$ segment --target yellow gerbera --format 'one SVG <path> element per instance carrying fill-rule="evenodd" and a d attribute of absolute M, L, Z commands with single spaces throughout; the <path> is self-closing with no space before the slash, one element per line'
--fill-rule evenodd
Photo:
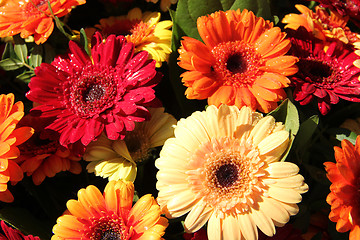
<path fill-rule="evenodd" d="M 162 145 L 168 138 L 173 137 L 173 128 L 172 126 L 176 124 L 176 119 L 171 115 L 164 112 L 164 108 L 154 108 L 149 110 L 151 117 L 150 121 L 136 123 L 135 129 L 127 134 L 123 140 L 109 140 L 104 134 L 96 141 L 89 144 L 83 157 L 87 161 L 92 162 L 87 165 L 87 169 L 90 173 L 94 172 L 98 176 L 112 180 L 117 180 L 121 179 L 131 181 L 135 180 L 137 172 L 137 164 L 148 158 L 151 149 Z"/>
<path fill-rule="evenodd" d="M 195 112 L 188 118 L 179 120 L 174 132 L 175 136 L 166 141 L 155 164 L 159 170 L 157 174 L 158 203 L 169 218 L 176 218 L 188 213 L 185 219 L 184 225 L 186 232 L 196 232 L 208 221 L 207 231 L 210 240 L 225 239 L 239 239 L 254 240 L 258 238 L 257 228 L 270 237 L 275 234 L 275 226 L 283 226 L 289 221 L 289 217 L 296 214 L 298 210 L 297 204 L 302 200 L 301 193 L 305 193 L 308 189 L 303 177 L 298 174 L 299 168 L 294 163 L 278 161 L 289 146 L 289 134 L 282 123 L 276 122 L 272 116 L 263 117 L 260 113 L 254 112 L 248 107 L 242 107 L 240 111 L 236 106 L 221 105 L 219 109 L 212 105 L 202 112 Z"/>
<path fill-rule="evenodd" d="M 172 31 L 170 29 L 172 26 L 172 21 L 168 20 L 160 21 L 161 15 L 159 12 L 149 12 L 149 11 L 142 13 L 141 8 L 135 8 L 130 10 L 126 16 L 118 16 L 116 17 L 112 16 L 108 18 L 102 19 L 99 22 L 95 27 L 86 29 L 87 37 L 91 37 L 94 32 L 98 31 L 105 37 L 111 34 L 124 35 L 128 42 L 134 43 L 135 47 L 135 52 L 146 51 L 149 53 L 149 58 L 156 60 L 156 67 L 161 67 L 163 61 L 167 61 L 170 53 L 172 52 L 170 47 Z"/>
<path fill-rule="evenodd" d="M 133 182 L 111 181 L 106 185 L 103 195 L 95 186 L 91 185 L 84 189 L 80 189 L 78 193 L 78 200 L 68 200 L 67 205 L 68 211 L 62 216 L 57 219 L 57 223 L 53 228 L 54 234 L 51 239 L 55 240 L 74 239 L 72 240 L 83 239 L 122 239 L 130 240 L 145 239 L 160 240 L 163 235 L 168 224 L 167 219 L 160 216 L 160 208 L 152 196 L 148 194 L 140 198 L 132 208 L 134 192 Z"/>

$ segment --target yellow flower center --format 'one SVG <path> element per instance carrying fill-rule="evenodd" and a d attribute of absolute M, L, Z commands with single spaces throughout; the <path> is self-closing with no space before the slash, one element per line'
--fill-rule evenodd
<path fill-rule="evenodd" d="M 262 169 L 264 162 L 260 160 L 259 153 L 251 143 L 228 137 L 217 139 L 213 139 L 209 142 L 202 144 L 193 155 L 189 163 L 189 169 L 194 169 L 187 172 L 189 185 L 196 194 L 203 197 L 205 201 L 215 209 L 221 212 L 226 212 L 236 207 L 240 212 L 244 212 L 248 210 L 250 205 L 254 203 L 253 196 L 254 192 L 263 192 L 266 186 L 262 184 L 261 179 L 267 173 Z"/>
<path fill-rule="evenodd" d="M 212 68 L 217 77 L 218 81 L 222 81 L 224 85 L 229 85 L 233 86 L 238 87 L 246 86 L 253 83 L 256 78 L 262 73 L 258 68 L 263 65 L 263 61 L 261 55 L 256 52 L 254 48 L 250 45 L 242 41 L 234 41 L 232 42 L 227 42 L 221 43 L 214 47 L 211 52 L 216 62 Z"/>

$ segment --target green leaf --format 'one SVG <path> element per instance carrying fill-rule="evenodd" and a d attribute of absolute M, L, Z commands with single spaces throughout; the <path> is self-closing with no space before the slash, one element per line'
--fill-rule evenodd
<path fill-rule="evenodd" d="M 83 47 L 88 55 L 91 56 L 91 48 L 90 50 L 88 41 L 87 36 L 84 29 L 82 27 L 80 30 L 80 43 Z"/>
<path fill-rule="evenodd" d="M 35 68 L 36 67 L 40 66 L 40 65 L 42 62 L 43 46 L 41 45 L 35 45 L 35 46 L 30 55 L 29 62 L 30 65 Z"/>
<path fill-rule="evenodd" d="M 31 78 L 35 76 L 34 71 L 28 70 L 30 71 L 26 71 L 16 77 L 16 79 L 26 83 L 29 83 L 31 79 Z"/>
<path fill-rule="evenodd" d="M 269 20 L 273 18 L 270 10 L 270 6 L 267 0 L 201 0 L 179 0 L 176 11 L 178 18 L 176 18 L 176 23 L 180 29 L 185 35 L 196 39 L 201 40 L 200 36 L 198 32 L 196 23 L 198 18 L 217 11 L 221 10 L 225 11 L 230 9 L 235 10 L 239 8 L 241 10 L 246 9 L 254 12 L 257 16 L 262 17 Z"/>
<path fill-rule="evenodd" d="M 347 129 L 340 128 L 338 129 L 330 129 L 329 132 L 331 132 L 335 134 L 337 140 L 340 141 L 344 140 L 345 139 L 349 141 L 354 145 L 355 145 L 356 139 L 358 135 L 356 133 L 352 132 L 351 131 Z"/>
<path fill-rule="evenodd" d="M 24 66 L 24 63 L 18 59 L 8 58 L 0 61 L 0 66 L 3 70 L 8 71 L 15 70 L 20 68 Z"/>
<path fill-rule="evenodd" d="M 15 207 L 5 207 L 0 209 L 0 218 L 8 223 L 18 229 L 26 235 L 30 234 L 34 236 L 38 236 L 42 239 L 50 239 L 52 234 L 43 229 L 51 229 L 48 223 L 43 222 L 34 217 L 27 209 Z"/>
<path fill-rule="evenodd" d="M 12 42 L 7 42 L 5 46 L 4 53 L 3 51 L 2 59 L 11 58 L 17 58 L 16 54 L 14 50 L 14 47 Z"/>
<path fill-rule="evenodd" d="M 301 124 L 297 135 L 295 139 L 294 146 L 301 151 L 306 144 L 307 143 L 308 143 L 315 131 L 318 125 L 319 121 L 319 117 L 318 115 L 314 115 L 312 116 Z"/>
<path fill-rule="evenodd" d="M 290 145 L 289 147 L 282 157 L 280 161 L 285 161 L 286 158 L 290 151 L 294 141 L 295 137 L 298 132 L 300 125 L 298 112 L 296 106 L 288 99 L 286 99 L 274 110 L 267 115 L 269 115 L 273 116 L 278 122 L 283 122 L 285 126 L 285 128 L 290 134 Z"/>
<path fill-rule="evenodd" d="M 13 37 L 14 41 L 14 50 L 18 58 L 24 63 L 28 62 L 27 61 L 28 52 L 26 44 L 24 40 L 18 35 L 17 35 Z"/>

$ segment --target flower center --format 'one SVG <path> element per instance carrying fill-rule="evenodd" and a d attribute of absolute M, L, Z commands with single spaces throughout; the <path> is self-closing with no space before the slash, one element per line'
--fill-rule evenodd
<path fill-rule="evenodd" d="M 82 71 L 78 71 L 69 77 L 68 78 L 69 80 L 63 84 L 64 100 L 66 107 L 70 109 L 76 114 L 81 117 L 87 118 L 101 113 L 112 107 L 116 101 L 119 101 L 125 91 L 121 86 L 118 86 L 118 80 L 122 78 L 116 71 L 115 69 L 110 66 L 95 66 L 91 64 L 85 66 Z"/>
<path fill-rule="evenodd" d="M 232 164 L 224 164 L 226 165 L 222 165 L 215 173 L 216 178 L 218 185 L 220 185 L 222 187 L 229 187 L 233 185 L 235 183 L 239 176 L 238 175 L 238 169 L 236 165 Z"/>
<path fill-rule="evenodd" d="M 128 149 L 129 152 L 133 160 L 138 163 L 143 161 L 147 159 L 150 155 L 150 149 L 151 151 L 150 145 L 149 138 L 147 134 L 145 134 L 143 130 L 139 128 L 134 128 L 136 129 L 131 132 L 129 132 L 126 136 L 124 140 Z"/>
<path fill-rule="evenodd" d="M 196 195 L 201 197 L 219 213 L 227 212 L 235 207 L 240 211 L 244 212 L 248 210 L 250 205 L 254 203 L 253 196 L 254 192 L 258 193 L 265 191 L 265 185 L 263 185 L 261 179 L 266 173 L 262 168 L 264 162 L 260 159 L 258 150 L 254 149 L 250 142 L 227 137 L 217 139 L 213 139 L 209 142 L 202 144 L 192 156 L 189 162 L 188 168 L 193 170 L 187 171 L 189 186 Z"/>
<path fill-rule="evenodd" d="M 251 85 L 258 76 L 262 74 L 262 72 L 259 68 L 263 65 L 263 61 L 260 54 L 258 54 L 254 48 L 248 44 L 242 41 L 236 41 L 230 42 L 221 43 L 214 47 L 211 52 L 216 61 L 215 62 L 214 66 L 212 66 L 217 77 L 217 80 L 223 82 L 223 85 L 231 85 L 237 87 L 241 87 Z"/>
<path fill-rule="evenodd" d="M 48 139 L 44 139 L 40 138 L 40 134 L 39 132 L 35 132 L 31 138 L 25 142 L 18 146 L 21 152 L 21 155 L 27 156 L 31 155 L 32 156 L 36 156 L 44 154 L 53 154 L 57 151 L 60 146 L 59 142 Z"/>
<path fill-rule="evenodd" d="M 146 42 L 149 37 L 153 36 L 154 31 L 156 26 L 155 24 L 151 26 L 150 23 L 149 23 L 141 21 L 131 27 L 130 33 L 132 34 L 126 36 L 126 38 L 128 42 L 132 42 L 135 46 L 135 47 L 139 45 L 144 42 Z"/>
<path fill-rule="evenodd" d="M 94 84 L 95 85 L 90 85 L 86 91 L 85 90 L 83 98 L 85 102 L 93 102 L 97 100 L 100 100 L 101 98 L 104 94 L 106 90 L 102 85 Z"/>
<path fill-rule="evenodd" d="M 341 77 L 340 72 L 336 70 L 337 64 L 335 61 L 336 60 L 335 58 L 333 62 L 329 63 L 325 61 L 321 61 L 316 59 L 300 59 L 298 63 L 299 70 L 298 74 L 303 75 L 302 78 L 312 82 L 313 83 L 318 84 L 322 87 L 331 87 L 331 84 L 338 81 L 342 78 Z"/>
<path fill-rule="evenodd" d="M 128 228 L 125 224 L 121 217 L 120 217 L 115 214 L 103 216 L 99 218 L 92 218 L 92 223 L 85 233 L 85 238 L 92 240 L 127 240 L 131 238 L 132 234 L 132 228 Z"/>

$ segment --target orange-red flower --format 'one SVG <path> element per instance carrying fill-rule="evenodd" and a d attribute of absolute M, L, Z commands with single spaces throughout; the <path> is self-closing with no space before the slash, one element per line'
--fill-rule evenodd
<path fill-rule="evenodd" d="M 82 169 L 79 162 L 81 158 L 76 156 L 67 148 L 60 145 L 59 140 L 59 135 L 54 131 L 45 128 L 49 123 L 50 119 L 35 117 L 27 115 L 19 123 L 20 126 L 31 126 L 35 131 L 32 137 L 27 141 L 19 146 L 22 154 L 15 160 L 19 165 L 27 176 L 32 176 L 32 180 L 36 186 L 42 183 L 46 177 L 53 177 L 58 173 L 62 171 L 69 171 L 75 174 L 79 174 Z"/>
<path fill-rule="evenodd" d="M 52 18 L 51 13 L 47 3 L 50 2 L 52 12 L 58 17 L 62 17 L 71 11 L 72 7 L 86 3 L 86 0 L 29 0 L 19 1 L 6 1 L 5 4 L 0 6 L 0 37 L 12 36 L 20 33 L 21 38 L 26 38 L 34 34 L 34 39 L 37 44 L 41 44 L 45 42 L 51 34 L 54 28 L 53 16 Z"/>
<path fill-rule="evenodd" d="M 283 88 L 289 86 L 290 80 L 286 77 L 297 72 L 296 62 L 297 58 L 293 56 L 284 56 L 290 48 L 290 41 L 285 38 L 285 34 L 277 27 L 262 18 L 256 17 L 253 13 L 246 10 L 242 11 L 229 10 L 225 12 L 221 11 L 198 18 L 197 25 L 199 33 L 204 43 L 189 37 L 185 37 L 179 50 L 179 66 L 189 71 L 181 75 L 184 85 L 188 87 L 185 93 L 189 99 L 207 99 L 209 105 L 221 106 L 219 104 L 235 105 L 240 108 L 245 105 L 263 112 L 268 112 L 276 108 L 278 101 L 287 97 Z"/>
<path fill-rule="evenodd" d="M 14 104 L 14 94 L 3 95 L 3 93 L 0 97 L 0 201 L 7 202 L 11 202 L 14 200 L 13 196 L 8 189 L 7 183 L 9 182 L 16 183 L 23 179 L 23 173 L 21 169 L 14 160 L 16 158 L 21 154 L 17 146 L 29 139 L 33 133 L 33 129 L 29 127 L 16 128 L 17 124 L 24 115 L 24 108 L 23 103 L 19 101 Z"/>
<path fill-rule="evenodd" d="M 143 239 L 161 240 L 168 223 L 167 219 L 160 216 L 161 212 L 159 206 L 153 197 L 149 194 L 140 198 L 132 208 L 134 193 L 134 186 L 132 182 L 115 181 L 111 181 L 106 185 L 103 195 L 95 186 L 91 185 L 84 189 L 80 189 L 78 193 L 78 200 L 70 200 L 66 203 L 68 209 L 65 214 L 57 219 L 57 223 L 53 228 L 54 236 L 50 239 L 54 240 L 73 239 L 115 239 L 130 240 Z"/>
<path fill-rule="evenodd" d="M 349 19 L 349 17 L 342 17 L 339 13 L 335 12 L 331 12 L 329 16 L 328 12 L 324 9 L 319 7 L 315 7 L 315 12 L 302 5 L 299 4 L 294 6 L 302 13 L 300 14 L 288 14 L 283 18 L 282 22 L 288 24 L 284 27 L 296 30 L 301 26 L 305 27 L 309 32 L 312 32 L 315 37 L 322 40 L 332 40 L 336 39 L 341 41 L 347 44 L 353 44 L 356 42 L 360 41 L 360 40 L 356 33 L 354 33 L 346 26 Z"/>
<path fill-rule="evenodd" d="M 347 140 L 343 140 L 341 143 L 341 147 L 334 146 L 336 163 L 332 162 L 326 162 L 324 163 L 327 173 L 327 178 L 331 181 L 330 192 L 326 199 L 327 203 L 331 205 L 331 211 L 329 215 L 329 219 L 334 222 L 337 222 L 336 227 L 337 231 L 342 232 L 350 231 L 349 240 L 356 240 L 360 239 L 360 194 L 359 190 L 360 186 L 360 136 L 357 136 L 355 147 Z"/>

